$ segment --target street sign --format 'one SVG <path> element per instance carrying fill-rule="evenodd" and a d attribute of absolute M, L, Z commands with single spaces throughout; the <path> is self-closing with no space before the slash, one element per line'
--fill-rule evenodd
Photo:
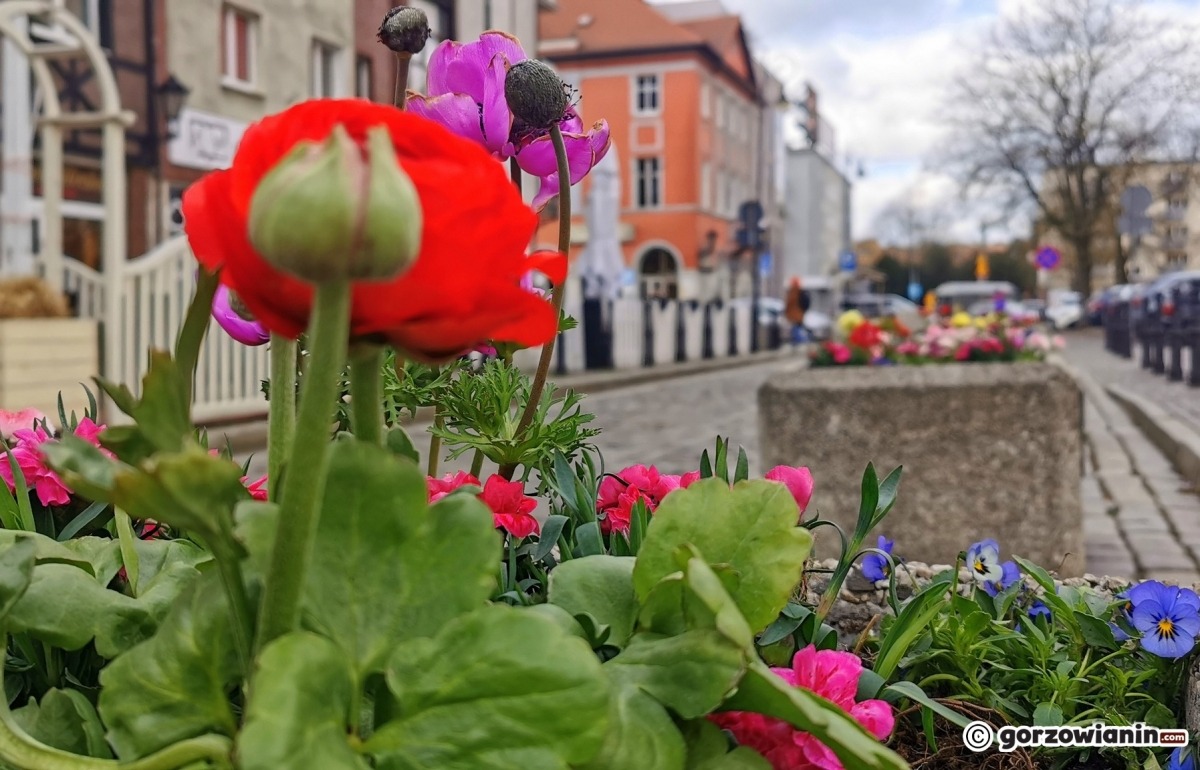
<path fill-rule="evenodd" d="M 910 300 L 915 303 L 920 301 L 922 299 L 924 292 L 923 286 L 917 281 L 912 281 L 908 284 L 907 291 L 907 295 Z"/>
<path fill-rule="evenodd" d="M 839 254 L 839 268 L 844 272 L 854 273 L 857 269 L 857 255 L 852 251 L 844 251 Z"/>
<path fill-rule="evenodd" d="M 759 271 L 761 276 L 765 278 L 771 274 L 773 262 L 772 256 L 770 252 L 764 252 L 759 259 Z"/>
<path fill-rule="evenodd" d="M 739 220 L 744 228 L 748 230 L 756 230 L 760 227 L 764 212 L 762 205 L 757 201 L 751 200 L 743 203 L 739 208 Z"/>
<path fill-rule="evenodd" d="M 1061 263 L 1061 253 L 1055 248 L 1051 246 L 1047 246 L 1039 249 L 1036 254 L 1035 261 L 1036 266 L 1041 270 L 1053 270 Z"/>

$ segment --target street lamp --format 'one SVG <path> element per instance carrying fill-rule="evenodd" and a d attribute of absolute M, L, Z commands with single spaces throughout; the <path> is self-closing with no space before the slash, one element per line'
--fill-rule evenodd
<path fill-rule="evenodd" d="M 166 80 L 159 85 L 156 90 L 156 95 L 158 106 L 166 120 L 166 138 L 173 138 L 176 134 L 177 123 L 190 91 L 188 87 L 177 79 L 173 74 L 169 74 Z"/>

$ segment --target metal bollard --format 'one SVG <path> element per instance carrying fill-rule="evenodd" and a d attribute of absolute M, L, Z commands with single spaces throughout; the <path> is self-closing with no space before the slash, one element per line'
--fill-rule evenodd
<path fill-rule="evenodd" d="M 1167 373 L 1167 377 L 1168 381 L 1177 382 L 1182 381 L 1184 376 L 1182 364 L 1182 356 L 1183 344 L 1182 333 L 1178 330 L 1171 329 L 1165 333 L 1169 344 L 1171 355 L 1170 367 Z"/>

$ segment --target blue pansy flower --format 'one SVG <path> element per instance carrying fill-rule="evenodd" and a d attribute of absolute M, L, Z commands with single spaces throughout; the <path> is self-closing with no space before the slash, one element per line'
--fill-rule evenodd
<path fill-rule="evenodd" d="M 1166 770 L 1196 770 L 1196 762 L 1193 754 L 1182 747 L 1175 749 L 1170 756 Z"/>
<path fill-rule="evenodd" d="M 1128 591 L 1116 594 L 1116 598 L 1122 602 L 1118 609 L 1120 619 L 1124 619 L 1124 626 L 1115 622 L 1110 622 L 1109 625 L 1113 632 L 1115 641 L 1122 643 L 1131 639 L 1131 637 L 1125 629 L 1125 626 L 1132 626 L 1132 616 L 1133 604 L 1129 596 Z"/>
<path fill-rule="evenodd" d="M 1020 572 L 1016 564 L 1011 561 L 1006 561 L 1001 566 L 1001 578 L 997 581 L 984 581 L 981 586 L 984 591 L 991 596 L 995 597 L 1002 591 L 1019 582 L 1021 577 Z"/>
<path fill-rule="evenodd" d="M 1048 606 L 1039 600 L 1035 600 L 1030 606 L 1028 610 L 1028 615 L 1032 618 L 1042 617 L 1051 618 L 1051 612 Z"/>
<path fill-rule="evenodd" d="M 861 568 L 863 576 L 872 582 L 876 582 L 889 579 L 892 567 L 887 558 L 880 554 L 872 552 L 864 556 Z M 891 556 L 895 543 L 880 534 L 877 543 L 877 548 Z"/>
<path fill-rule="evenodd" d="M 1134 606 L 1131 615 L 1132 624 L 1141 634 L 1141 645 L 1146 651 L 1164 658 L 1177 659 L 1186 655 L 1194 648 L 1197 635 L 1200 631 L 1200 598 L 1194 591 L 1164 584 L 1157 581 L 1147 581 L 1130 589 L 1126 594 Z"/>
<path fill-rule="evenodd" d="M 1000 551 L 998 543 L 993 539 L 986 539 L 972 545 L 967 551 L 966 564 L 972 576 L 977 583 L 983 584 L 1000 581 L 1004 576 L 1003 566 L 1000 562 Z"/>

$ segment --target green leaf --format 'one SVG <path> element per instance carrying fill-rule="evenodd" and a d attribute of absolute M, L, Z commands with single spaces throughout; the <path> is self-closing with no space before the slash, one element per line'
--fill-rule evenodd
<path fill-rule="evenodd" d="M 246 723 L 238 743 L 239 767 L 244 770 L 368 770 L 369 765 L 350 745 L 347 738 L 355 689 L 352 672 L 342 651 L 330 641 L 307 632 L 294 632 L 274 640 L 262 650 L 250 690 L 252 694 L 246 712 Z"/>
<path fill-rule="evenodd" d="M 1064 716 L 1062 708 L 1054 703 L 1044 702 L 1037 705 L 1034 711 L 1033 718 L 1033 726 L 1061 726 L 1064 722 Z"/>
<path fill-rule="evenodd" d="M 232 536 L 232 510 L 238 503 L 251 498 L 241 481 L 242 475 L 240 468 L 229 460 L 210 455 L 196 444 L 181 452 L 173 454 L 160 454 L 140 468 L 123 470 L 117 473 L 113 481 L 112 497 L 115 504 L 135 519 L 150 519 L 195 532 L 203 536 L 208 546 L 215 550 L 226 549 L 235 554 L 240 553 Z"/>
<path fill-rule="evenodd" d="M 33 537 L 19 537 L 0 547 L 0 621 L 4 620 L 26 592 L 31 583 L 35 562 L 37 546 Z"/>
<path fill-rule="evenodd" d="M 513 768 L 561 770 L 590 760 L 605 737 L 609 699 L 609 684 L 595 655 L 583 640 L 567 634 L 543 615 L 497 605 L 484 607 L 447 624 L 435 639 L 419 639 L 400 645 L 391 658 L 386 680 L 396 697 L 396 719 L 381 727 L 366 744 L 367 751 L 378 756 L 378 768 L 436 768 L 440 770 L 509 770 Z"/>
<path fill-rule="evenodd" d="M 122 465 L 108 457 L 96 446 L 74 435 L 68 435 L 57 441 L 44 443 L 40 448 L 48 463 L 75 493 L 93 500 L 111 502 L 115 477 Z"/>
<path fill-rule="evenodd" d="M 240 503 L 234 510 L 234 535 L 248 555 L 245 565 L 247 578 L 262 580 L 268 572 L 279 515 L 279 504 L 253 500 Z"/>
<path fill-rule="evenodd" d="M 594 521 L 589 521 L 576 528 L 574 534 L 576 543 L 575 556 L 578 558 L 587 556 L 604 554 L 605 550 L 598 522 Z"/>
<path fill-rule="evenodd" d="M 537 547 L 532 557 L 535 562 L 540 562 L 550 555 L 570 518 L 559 515 L 549 515 L 542 524 Z"/>
<path fill-rule="evenodd" d="M 103 513 L 108 509 L 108 504 L 103 502 L 94 502 L 67 524 L 58 535 L 59 541 L 66 541 L 74 538 L 77 534 L 90 525 Z"/>
<path fill-rule="evenodd" d="M 610 628 L 610 636 L 607 643 L 619 648 L 624 647 L 632 634 L 639 607 L 633 587 L 634 558 L 602 555 L 570 560 L 561 564 L 550 573 L 548 599 L 551 604 L 561 607 L 572 615 L 589 614 Z"/>
<path fill-rule="evenodd" d="M 51 688 L 43 697 L 40 703 L 34 701 L 13 713 L 14 720 L 34 739 L 53 748 L 79 755 L 104 759 L 111 758 L 112 754 L 104 738 L 104 728 L 95 709 L 83 694 L 74 690 L 64 690 Z"/>
<path fill-rule="evenodd" d="M 749 477 L 749 463 L 747 454 L 744 447 L 739 447 L 738 455 L 735 467 L 734 478 L 733 480 L 735 483 L 747 480 Z"/>
<path fill-rule="evenodd" d="M 79 559 L 88 565 L 98 584 L 106 587 L 119 571 L 122 565 L 119 543 L 111 538 L 90 537 L 76 538 L 63 542 L 63 547 L 77 555 Z"/>
<path fill-rule="evenodd" d="M 113 661 L 101 674 L 99 710 L 108 728 L 108 737 L 122 761 L 142 757 L 182 740 L 211 732 L 234 736 L 238 725 L 227 695 L 232 685 L 244 676 L 235 649 L 229 608 L 216 573 L 211 573 L 194 582 L 188 591 L 179 599 L 154 636 Z"/>
<path fill-rule="evenodd" d="M 193 428 L 190 416 L 190 402 L 184 395 L 190 391 L 185 388 L 184 377 L 176 363 L 167 352 L 152 350 L 150 354 L 150 365 L 142 383 L 141 398 L 130 414 L 135 420 L 139 430 L 158 450 L 175 453 L 183 450 L 185 439 L 191 436 Z"/>
<path fill-rule="evenodd" d="M 953 572 L 944 572 L 935 577 L 926 588 L 909 600 L 883 637 L 873 668 L 876 673 L 885 679 L 890 679 L 910 646 L 927 628 L 928 624 L 944 609 L 946 592 L 955 579 Z"/>
<path fill-rule="evenodd" d="M 729 565 L 741 579 L 732 594 L 753 632 L 761 631 L 777 618 L 801 578 L 803 564 L 811 549 L 812 537 L 808 531 L 797 527 L 795 502 L 783 485 L 759 480 L 739 483 L 733 489 L 717 479 L 698 481 L 687 489 L 677 491 L 666 497 L 655 513 L 654 521 L 639 552 L 634 572 L 634 587 L 643 602 L 661 578 L 679 570 L 675 552 L 682 546 L 694 546 L 708 563 Z"/>
<path fill-rule="evenodd" d="M 304 599 L 305 625 L 337 643 L 349 657 L 360 685 L 369 673 L 382 670 L 396 643 L 436 634 L 445 624 L 488 601 L 495 588 L 496 561 L 500 553 L 500 538 L 495 532 L 491 510 L 472 496 L 452 495 L 429 508 L 424 474 L 412 464 L 396 458 L 381 447 L 357 441 L 344 441 L 331 446 L 330 466 Z"/>
<path fill-rule="evenodd" d="M 397 427 L 388 431 L 385 438 L 385 443 L 388 449 L 397 456 L 410 460 L 414 463 L 420 463 L 420 455 L 408 434 L 403 428 Z"/>
<path fill-rule="evenodd" d="M 860 508 L 853 540 L 860 543 L 871 530 L 875 520 L 875 514 L 879 507 L 881 490 L 878 478 L 873 464 L 868 464 L 862 479 L 861 488 Z"/>
<path fill-rule="evenodd" d="M 734 696 L 725 703 L 724 711 L 749 711 L 785 720 L 797 728 L 812 735 L 834 752 L 845 767 L 871 768 L 875 770 L 907 770 L 908 766 L 900 757 L 883 745 L 837 705 L 804 688 L 791 686 L 770 671 L 763 663 L 753 663 Z"/>
<path fill-rule="evenodd" d="M 79 650 L 95 639 L 98 653 L 105 657 L 113 657 L 120 652 L 153 635 L 157 624 L 146 606 L 135 599 L 105 588 L 88 572 L 70 565 L 52 563 L 37 565 L 29 588 L 11 610 L 8 620 L 9 631 L 26 632 L 35 638 L 69 651 Z"/>
<path fill-rule="evenodd" d="M 964 728 L 970 723 L 971 719 L 965 715 L 935 700 L 927 695 L 921 687 L 914 682 L 900 680 L 884 688 L 881 694 L 884 699 L 893 703 L 900 698 L 907 698 L 925 707 L 958 727 Z M 863 700 L 862 689 L 862 680 L 860 681 L 858 700 Z"/>
<path fill-rule="evenodd" d="M 738 747 L 730 751 L 730 741 L 722 730 L 706 719 L 696 719 L 683 725 L 683 732 L 687 747 L 686 770 L 771 770 L 771 765 L 760 755 L 748 747 Z"/>
<path fill-rule="evenodd" d="M 666 709 L 652 697 L 637 687 L 620 687 L 614 691 L 608 713 L 609 729 L 598 752 L 592 761 L 578 766 L 580 770 L 614 770 L 621 768 L 644 770 L 685 770 L 686 745 L 683 738 Z"/>
<path fill-rule="evenodd" d="M 1112 629 L 1108 623 L 1101 619 L 1075 609 L 1074 614 L 1080 626 L 1084 640 L 1089 646 L 1104 650 L 1115 650 L 1119 647 Z"/>
<path fill-rule="evenodd" d="M 879 497 L 875 514 L 872 521 L 872 529 L 882 521 L 894 506 L 898 495 L 902 471 L 902 466 L 896 468 L 879 483 Z"/>
<path fill-rule="evenodd" d="M 641 689 L 685 719 L 702 717 L 717 708 L 735 687 L 745 670 L 746 649 L 714 629 L 696 629 L 677 636 L 636 635 L 625 650 L 605 664 L 612 679 L 620 685 Z"/>

